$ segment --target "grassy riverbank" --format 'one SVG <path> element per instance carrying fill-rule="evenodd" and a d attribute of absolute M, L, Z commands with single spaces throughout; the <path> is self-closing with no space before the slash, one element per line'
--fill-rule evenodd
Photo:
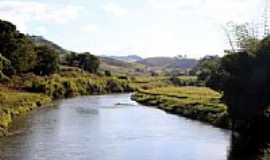
<path fill-rule="evenodd" d="M 14 77 L 7 83 L 1 85 L 0 90 L 0 136 L 6 134 L 8 127 L 12 122 L 13 118 L 20 115 L 28 112 L 40 106 L 46 105 L 55 99 L 72 97 L 76 96 L 85 95 L 91 95 L 102 94 L 115 93 L 128 92 L 133 91 L 129 84 L 127 80 L 124 80 L 113 77 L 99 76 L 94 74 L 90 74 L 85 72 L 61 72 L 61 73 L 48 76 L 38 76 L 31 74 L 18 76 Z"/>
<path fill-rule="evenodd" d="M 152 106 L 158 106 L 158 108 L 162 109 L 168 112 L 180 115 L 189 118 L 198 120 L 209 123 L 215 126 L 225 128 L 230 128 L 230 124 L 228 116 L 225 105 L 220 102 L 221 95 L 218 93 L 208 88 L 204 87 L 178 87 L 173 86 L 169 87 L 154 88 L 147 90 L 140 90 L 135 93 L 132 97 L 132 99 L 142 104 Z"/>
<path fill-rule="evenodd" d="M 21 91 L 13 90 L 2 87 L 0 89 L 0 136 L 2 136 L 6 134 L 7 133 L 7 129 L 9 125 L 12 121 L 14 117 L 28 112 L 34 109 L 43 105 L 45 105 L 51 102 L 52 100 L 50 97 L 42 94 L 25 92 Z"/>
<path fill-rule="evenodd" d="M 53 75 L 49 77 L 43 78 L 45 77 L 37 77 L 37 76 L 30 78 L 31 80 L 25 86 L 26 89 L 31 91 L 45 94 L 55 99 L 62 98 L 72 97 L 82 95 L 88 95 L 103 94 L 114 93 L 129 92 L 133 90 L 129 84 L 127 80 L 123 80 L 116 77 L 112 77 L 100 76 L 93 74 L 73 72 L 61 72 L 63 73 Z"/>

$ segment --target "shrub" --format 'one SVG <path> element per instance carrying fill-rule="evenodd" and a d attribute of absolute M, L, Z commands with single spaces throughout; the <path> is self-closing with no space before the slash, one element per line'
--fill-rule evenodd
<path fill-rule="evenodd" d="M 104 73 L 106 77 L 107 75 L 108 77 L 112 76 L 111 72 L 107 70 L 106 69 Z"/>

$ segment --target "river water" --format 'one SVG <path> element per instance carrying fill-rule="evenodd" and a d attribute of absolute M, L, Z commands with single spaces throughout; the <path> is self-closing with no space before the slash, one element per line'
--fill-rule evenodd
<path fill-rule="evenodd" d="M 81 97 L 60 101 L 53 107 L 43 108 L 17 120 L 12 127 L 21 132 L 8 137 L 0 138 L 0 159 L 7 160 L 226 160 L 230 143 L 230 131 L 219 129 L 199 122 L 186 119 L 154 108 L 142 106 L 130 100 L 130 94 L 119 94 L 115 95 L 95 96 Z"/>

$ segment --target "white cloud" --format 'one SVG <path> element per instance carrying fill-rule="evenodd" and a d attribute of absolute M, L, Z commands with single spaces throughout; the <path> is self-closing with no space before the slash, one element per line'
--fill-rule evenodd
<path fill-rule="evenodd" d="M 16 0 L 3 0 L 5 1 L 0 1 L 0 18 L 3 19 L 8 20 L 16 24 L 21 31 L 26 32 L 28 28 L 29 23 L 36 22 L 34 21 L 50 24 L 52 23 L 57 24 L 64 24 L 78 17 L 79 13 L 79 12 L 83 10 L 83 8 L 79 6 L 65 5 L 64 6 L 54 5 L 54 6 L 39 2 L 29 1 L 25 2 Z"/>
<path fill-rule="evenodd" d="M 124 8 L 114 3 L 108 3 L 106 4 L 102 7 L 106 12 L 115 16 L 123 16 L 127 15 L 128 11 Z"/>
<path fill-rule="evenodd" d="M 93 24 L 88 24 L 84 26 L 83 26 L 80 28 L 82 32 L 92 33 L 97 31 L 97 26 Z"/>

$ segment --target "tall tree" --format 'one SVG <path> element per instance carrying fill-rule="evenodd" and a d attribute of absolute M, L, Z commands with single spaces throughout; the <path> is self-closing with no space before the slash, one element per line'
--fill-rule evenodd
<path fill-rule="evenodd" d="M 56 53 L 55 50 L 51 49 L 51 48 L 44 46 L 38 46 L 40 47 L 36 47 L 37 59 L 37 63 L 34 70 L 35 73 L 41 75 L 47 75 L 55 73 L 59 70 L 59 53 Z"/>
<path fill-rule="evenodd" d="M 0 20 L 0 53 L 5 57 L 11 61 L 11 64 L 17 72 L 25 72 L 31 70 L 35 64 L 36 54 L 34 51 L 34 46 L 30 40 L 24 35 L 18 31 L 16 30 L 16 26 L 6 21 L 4 21 Z"/>
<path fill-rule="evenodd" d="M 78 56 L 79 67 L 91 73 L 96 73 L 100 63 L 99 59 L 95 56 L 87 52 L 80 54 Z"/>

